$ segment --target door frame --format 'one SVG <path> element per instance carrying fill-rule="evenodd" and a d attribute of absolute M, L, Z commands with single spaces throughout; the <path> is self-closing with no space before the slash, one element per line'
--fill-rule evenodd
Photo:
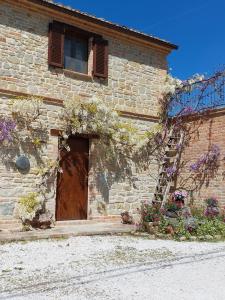
<path fill-rule="evenodd" d="M 70 137 L 75 138 L 82 138 L 88 140 L 88 166 L 87 191 L 87 216 L 86 220 L 88 220 L 90 219 L 89 208 L 89 179 L 90 161 L 90 150 L 92 145 L 91 140 L 91 139 L 94 135 L 94 138 L 98 137 L 97 135 L 79 134 L 71 134 Z M 63 222 L 63 220 L 57 220 L 57 215 L 58 203 L 57 199 L 58 187 L 59 176 L 60 174 L 61 173 L 57 172 L 56 181 L 56 187 L 55 206 L 55 220 L 58 222 Z M 60 142 L 62 138 L 61 134 L 58 134 L 58 152 L 60 156 Z M 73 221 L 80 221 L 78 220 L 70 220 Z M 59 133 L 61 132 L 59 131 L 58 131 Z"/>

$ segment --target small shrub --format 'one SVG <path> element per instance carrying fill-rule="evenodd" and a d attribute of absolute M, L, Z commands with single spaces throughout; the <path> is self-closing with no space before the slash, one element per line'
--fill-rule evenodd
<path fill-rule="evenodd" d="M 165 204 L 164 209 L 169 211 L 176 212 L 178 209 L 177 205 L 175 204 L 177 203 L 172 202 L 170 203 Z"/>
<path fill-rule="evenodd" d="M 211 218 L 217 217 L 219 214 L 218 200 L 214 197 L 212 197 L 205 200 L 205 201 L 207 205 L 207 206 L 204 213 L 206 217 Z"/>
<path fill-rule="evenodd" d="M 141 208 L 138 210 L 141 215 L 142 221 L 145 222 L 153 222 L 161 220 L 162 216 L 160 209 L 160 205 L 154 204 L 147 202 L 142 202 Z"/>
<path fill-rule="evenodd" d="M 197 237 L 202 240 L 207 239 L 214 239 L 218 236 L 225 239 L 225 208 L 220 212 L 217 199 L 213 197 L 211 197 L 205 200 L 207 207 L 193 206 L 188 207 L 180 204 L 183 204 L 187 193 L 176 191 L 170 201 L 164 205 L 163 209 L 160 208 L 160 202 L 151 203 L 147 202 L 143 202 L 139 213 L 141 214 L 142 222 L 153 222 L 154 232 L 161 234 L 168 234 L 178 240 L 190 240 Z"/>
<path fill-rule="evenodd" d="M 207 206 L 214 207 L 218 207 L 218 200 L 214 197 L 210 197 L 212 198 L 207 198 L 205 201 L 207 205 Z"/>
<path fill-rule="evenodd" d="M 179 238 L 183 236 L 185 236 L 188 240 L 191 236 L 191 233 L 188 231 L 185 220 L 183 219 L 179 219 L 179 221 L 175 227 L 175 229 L 176 237 Z"/>
<path fill-rule="evenodd" d="M 213 236 L 218 235 L 225 236 L 225 223 L 223 222 L 218 218 L 211 219 L 205 218 L 203 216 L 203 218 L 199 220 L 199 224 L 196 230 L 196 235 L 199 236 L 204 236 L 209 235 Z"/>
<path fill-rule="evenodd" d="M 23 223 L 26 223 L 27 219 L 28 220 L 32 221 L 33 220 L 35 216 L 37 211 L 41 208 L 41 202 L 42 201 L 38 200 L 38 194 L 36 193 L 30 193 L 26 196 L 24 196 L 19 199 L 18 206 L 18 212 L 19 216 Z"/>
<path fill-rule="evenodd" d="M 160 224 L 159 227 L 159 231 L 162 233 L 167 234 L 168 232 L 168 228 L 171 232 L 171 226 L 173 229 L 173 234 L 175 239 L 179 239 L 181 236 L 185 236 L 188 240 L 192 234 L 187 230 L 185 220 L 181 218 L 177 219 L 176 222 L 171 222 L 171 220 L 164 218 Z"/>
<path fill-rule="evenodd" d="M 204 208 L 201 206 L 196 206 L 192 205 L 194 206 L 190 206 L 190 210 L 192 215 L 197 218 L 199 217 L 199 218 L 203 216 L 204 214 Z"/>

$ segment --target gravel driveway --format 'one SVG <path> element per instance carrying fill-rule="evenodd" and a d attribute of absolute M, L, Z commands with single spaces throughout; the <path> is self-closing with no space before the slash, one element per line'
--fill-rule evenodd
<path fill-rule="evenodd" d="M 214 300 L 225 299 L 225 243 L 208 243 L 186 242 L 182 243 L 173 241 L 151 240 L 143 237 L 121 236 L 96 236 L 94 237 L 77 237 L 66 240 L 38 241 L 26 243 L 17 243 L 0 245 L 0 299 L 76 299 L 81 300 L 88 299 L 92 300 L 99 299 L 149 299 L 169 299 Z"/>

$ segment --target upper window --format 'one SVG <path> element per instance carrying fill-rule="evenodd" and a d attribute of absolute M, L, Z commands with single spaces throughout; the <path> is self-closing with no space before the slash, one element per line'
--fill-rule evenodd
<path fill-rule="evenodd" d="M 65 36 L 64 49 L 64 68 L 67 69 L 86 74 L 88 73 L 88 40 L 74 37 Z"/>
<path fill-rule="evenodd" d="M 50 24 L 49 31 L 49 65 L 60 68 L 68 69 L 79 73 L 86 74 L 91 74 L 95 77 L 107 79 L 108 75 L 108 42 L 98 35 L 94 33 L 88 32 L 78 28 L 55 21 Z M 89 58 L 93 58 L 93 62 L 89 62 Z M 92 51 L 94 55 L 89 55 L 90 51 Z M 91 70 L 88 68 L 92 68 Z"/>

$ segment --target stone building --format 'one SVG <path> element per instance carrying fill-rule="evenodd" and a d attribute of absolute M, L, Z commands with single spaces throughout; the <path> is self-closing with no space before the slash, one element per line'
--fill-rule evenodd
<path fill-rule="evenodd" d="M 57 159 L 58 151 L 60 125 L 56 122 L 65 101 L 79 97 L 85 100 L 95 96 L 99 98 L 109 106 L 119 111 L 122 118 L 131 122 L 143 131 L 150 128 L 157 122 L 158 102 L 160 91 L 167 73 L 167 56 L 176 46 L 163 40 L 120 26 L 54 3 L 46 0 L 0 0 L 0 109 L 2 118 L 8 116 L 10 112 L 9 103 L 16 97 L 41 96 L 44 100 L 44 104 L 41 119 L 46 129 L 47 141 L 40 151 L 34 153 L 34 149 L 25 140 L 22 146 L 16 142 L 6 146 L 0 143 L 0 221 L 15 222 L 15 206 L 19 198 L 35 191 L 39 175 L 35 171 L 40 162 L 46 159 Z M 124 209 L 134 213 L 140 201 L 152 199 L 155 186 L 154 176 L 157 170 L 154 164 L 147 170 L 138 170 L 134 167 L 129 179 L 124 176 L 112 176 L 110 181 L 108 177 L 107 166 L 98 175 L 93 168 L 98 152 L 95 147 L 94 157 L 92 153 L 94 141 L 91 136 L 73 137 L 74 151 L 84 154 L 83 168 L 88 168 L 84 178 L 85 182 L 80 182 L 81 174 L 73 174 L 59 186 L 59 177 L 48 192 L 47 207 L 58 220 L 87 219 L 119 215 Z M 18 169 L 16 162 L 20 156 L 28 157 L 30 168 L 25 173 Z M 58 197 L 58 192 L 65 196 Z M 117 172 L 124 173 L 123 168 Z M 100 149 L 101 145 L 95 146 Z"/>

